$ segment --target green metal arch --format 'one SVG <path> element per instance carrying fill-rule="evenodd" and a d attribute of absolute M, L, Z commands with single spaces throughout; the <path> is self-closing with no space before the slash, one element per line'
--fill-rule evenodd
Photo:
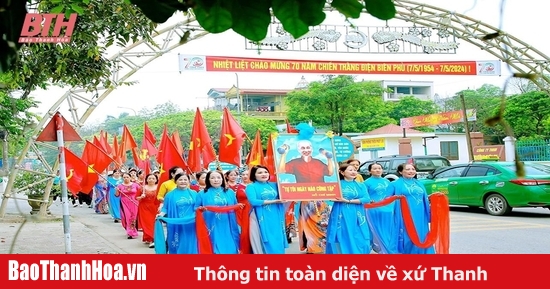
<path fill-rule="evenodd" d="M 458 38 L 480 48 L 506 63 L 511 67 L 514 72 L 525 74 L 536 74 L 540 76 L 532 81 L 542 90 L 547 90 L 550 83 L 550 58 L 539 50 L 511 35 L 492 26 L 467 16 L 437 7 L 406 0 L 394 0 L 397 11 L 395 19 L 399 19 L 432 28 L 446 28 Z M 483 38 L 488 35 L 499 35 L 496 37 L 488 39 Z"/>

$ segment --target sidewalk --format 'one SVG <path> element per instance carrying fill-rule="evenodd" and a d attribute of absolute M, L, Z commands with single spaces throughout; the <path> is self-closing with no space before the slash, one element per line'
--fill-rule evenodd
<path fill-rule="evenodd" d="M 16 200 L 10 199 L 8 205 L 5 217 L 0 220 L 0 254 L 12 253 L 17 254 L 65 254 L 64 230 L 62 219 L 62 207 L 59 200 L 50 207 L 52 215 L 40 221 L 30 215 L 31 208 L 25 200 Z M 141 240 L 141 231 L 139 237 L 135 239 L 127 239 L 125 232 L 120 223 L 114 223 L 110 216 L 97 214 L 92 209 L 85 206 L 74 208 L 70 206 L 70 223 L 71 253 L 76 254 L 154 254 L 154 249 L 149 248 Z M 13 251 L 10 250 L 16 234 L 20 228 L 19 234 L 15 240 Z M 23 213 L 18 212 L 17 204 Z M 25 197 L 23 194 L 16 197 Z M 23 225 L 25 219 L 27 220 Z"/>
<path fill-rule="evenodd" d="M 25 200 L 17 200 L 9 199 L 5 218 L 0 219 L 0 254 L 65 254 L 64 230 L 62 219 L 62 206 L 58 200 L 50 207 L 51 215 L 41 222 L 30 215 L 31 208 Z M 114 223 L 109 214 L 97 214 L 89 207 L 74 207 L 69 207 L 70 221 L 71 254 L 155 254 L 154 249 L 150 248 L 141 241 L 142 233 L 135 239 L 128 239 L 121 223 Z M 287 250 L 287 254 L 300 254 L 296 238 Z M 13 251 L 10 249 L 16 234 L 21 227 L 19 234 L 15 240 Z M 25 195 L 17 195 L 18 198 L 25 198 Z M 26 218 L 27 222 L 23 223 Z"/>

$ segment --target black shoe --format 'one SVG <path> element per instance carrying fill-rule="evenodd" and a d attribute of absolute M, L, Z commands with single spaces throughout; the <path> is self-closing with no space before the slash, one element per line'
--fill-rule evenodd
<path fill-rule="evenodd" d="M 119 221 L 120 220 L 116 219 L 115 218 L 114 223 L 119 223 Z"/>
<path fill-rule="evenodd" d="M 128 236 L 127 239 L 133 239 L 133 237 L 132 236 Z"/>

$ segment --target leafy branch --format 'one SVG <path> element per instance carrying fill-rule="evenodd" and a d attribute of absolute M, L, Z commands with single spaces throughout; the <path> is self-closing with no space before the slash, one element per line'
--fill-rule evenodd
<path fill-rule="evenodd" d="M 334 0 L 330 1 L 322 0 L 104 0 L 40 0 L 18 1 L 1 1 L 0 4 L 0 18 L 0 50 L 0 73 L 14 69 L 19 58 L 18 53 L 22 46 L 18 41 L 27 12 L 26 1 L 40 12 L 63 13 L 67 16 L 76 12 L 79 17 L 73 38 L 86 39 L 90 42 L 79 42 L 85 44 L 97 44 L 99 39 L 88 36 L 97 36 L 105 32 L 106 46 L 115 43 L 124 46 L 124 44 L 139 37 L 147 37 L 151 29 L 138 29 L 150 25 L 143 25 L 148 22 L 155 23 L 164 23 L 178 11 L 192 13 L 203 28 L 210 33 L 220 33 L 230 29 L 252 41 L 259 41 L 265 38 L 273 15 L 282 22 L 283 28 L 296 38 L 302 36 L 309 31 L 310 27 L 321 24 L 325 19 L 324 7 L 331 7 L 350 18 L 359 18 L 360 14 L 365 10 L 373 16 L 383 20 L 389 20 L 395 16 L 396 10 L 392 0 Z M 88 63 L 89 71 L 93 70 L 103 74 L 108 68 L 101 56 L 103 50 L 93 51 L 84 49 L 83 53 L 88 53 L 90 58 L 95 60 Z M 61 76 L 64 68 L 74 64 L 66 62 L 56 73 Z M 32 87 L 40 82 L 25 82 Z M 40 45 L 26 46 L 42 50 Z M 109 18 L 102 18 L 107 16 L 105 9 L 110 9 Z M 75 46 L 78 41 L 72 40 L 71 45 Z M 131 25 L 137 22 L 142 25 Z M 129 15 L 133 19 L 128 21 Z M 136 11 L 135 6 L 141 11 Z"/>
<path fill-rule="evenodd" d="M 10 142 L 16 144 L 25 139 L 25 127 L 37 120 L 37 116 L 30 113 L 29 109 L 38 105 L 37 101 L 30 96 L 37 88 L 46 89 L 49 85 L 81 87 L 91 92 L 98 87 L 109 87 L 113 85 L 111 81 L 112 71 L 116 70 L 115 63 L 106 58 L 107 47 L 114 45 L 123 46 L 143 39 L 152 43 L 152 36 L 156 26 L 132 4 L 123 0 L 30 0 L 29 7 L 33 13 L 79 13 L 74 30 L 79 32 L 73 34 L 70 43 L 32 43 L 20 45 L 18 40 L 27 11 L 26 7 L 27 1 L 0 1 L 0 34 L 5 37 L 0 37 L 0 128 L 4 128 L 9 132 Z"/>
<path fill-rule="evenodd" d="M 324 9 L 327 5 L 335 9 L 348 18 L 359 18 L 362 11 L 366 10 L 371 15 L 382 20 L 393 19 L 397 11 L 392 0 L 335 0 L 331 1 L 321 0 L 186 0 L 182 1 L 172 0 L 127 0 L 139 7 L 148 18 L 157 23 L 164 23 L 177 11 L 187 12 L 192 9 L 197 20 L 204 29 L 212 33 L 221 33 L 230 29 L 252 41 L 261 41 L 266 37 L 273 15 L 281 22 L 285 30 L 289 32 L 293 37 L 298 38 L 308 32 L 310 27 L 318 25 L 324 21 L 326 16 Z"/>

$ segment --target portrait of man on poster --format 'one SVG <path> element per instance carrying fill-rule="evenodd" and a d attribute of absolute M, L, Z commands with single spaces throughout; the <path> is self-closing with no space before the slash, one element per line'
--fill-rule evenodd
<path fill-rule="evenodd" d="M 313 143 L 309 140 L 298 140 L 296 143 L 296 149 L 299 153 L 299 157 L 286 161 L 287 155 L 290 149 L 290 146 L 285 144 L 278 148 L 277 151 L 280 155 L 277 173 L 284 173 L 294 175 L 297 183 L 324 183 L 325 181 L 324 177 L 327 176 L 329 177 L 334 175 L 334 162 L 332 153 L 322 148 L 319 149 L 319 153 L 327 158 L 327 163 L 313 157 Z"/>

